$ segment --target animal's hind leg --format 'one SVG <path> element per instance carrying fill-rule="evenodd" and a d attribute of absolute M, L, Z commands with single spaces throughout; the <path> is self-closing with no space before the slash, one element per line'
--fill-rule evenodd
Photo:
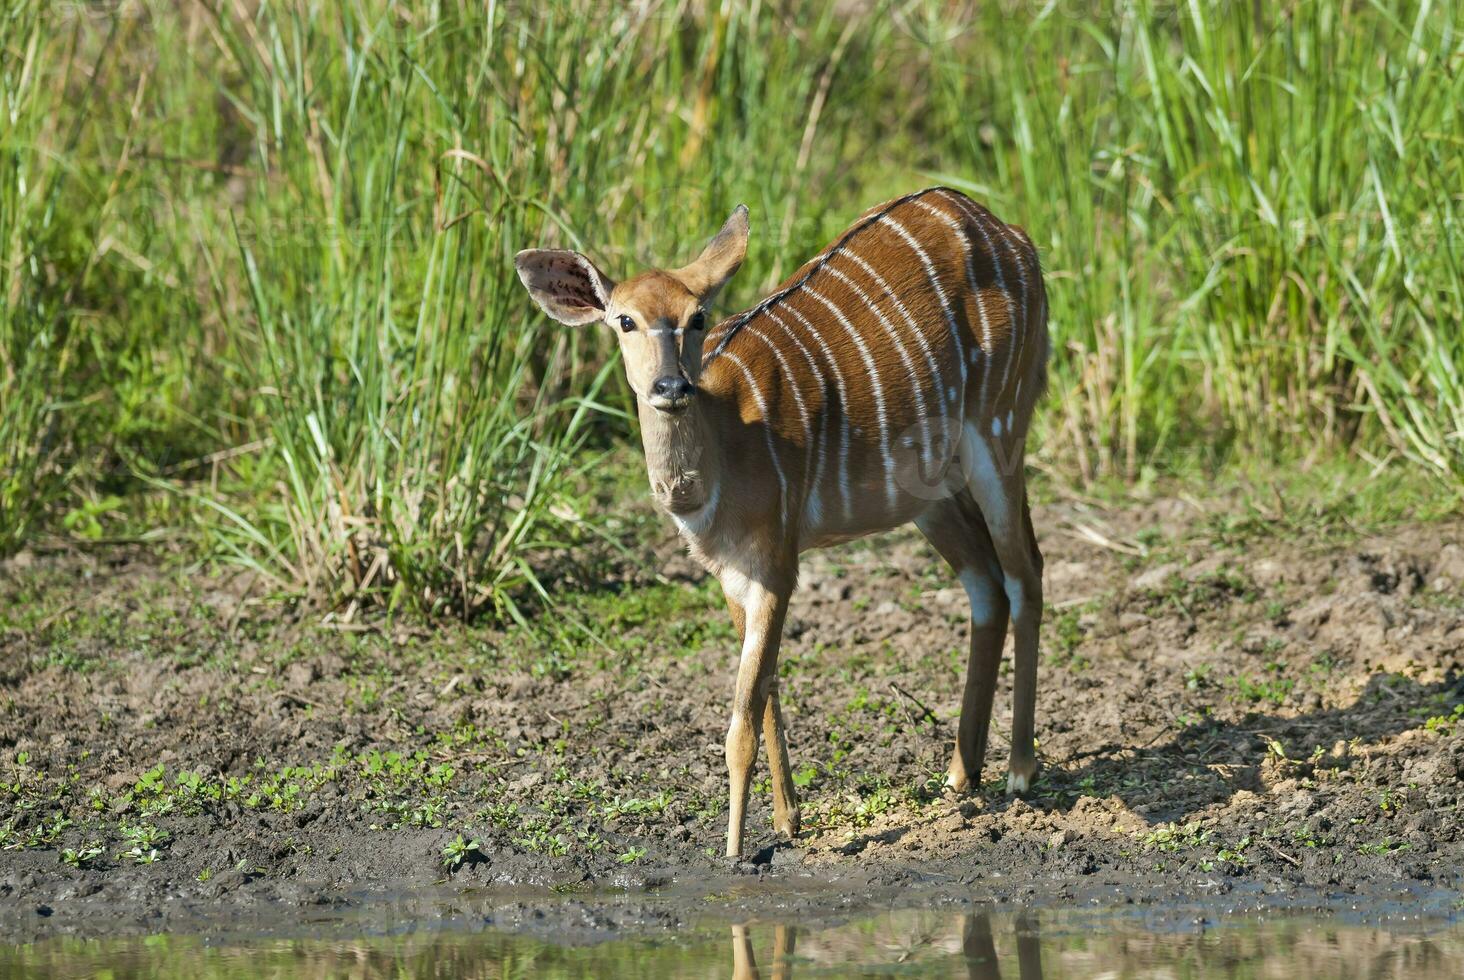
<path fill-rule="evenodd" d="M 947 786 L 960 793 L 979 785 L 986 748 L 999 665 L 1008 623 L 1008 601 L 1002 586 L 1000 567 L 984 520 L 971 497 L 963 490 L 957 496 L 933 505 L 916 523 L 920 530 L 952 568 L 965 588 L 971 610 L 970 643 L 957 737 L 947 777 Z"/>
<path fill-rule="evenodd" d="M 1031 785 L 1037 771 L 1034 738 L 1038 636 L 1042 611 L 1042 561 L 1033 532 L 1025 491 L 1021 440 L 986 439 L 970 422 L 963 433 L 963 460 L 967 467 L 967 487 L 985 519 L 1001 570 L 1003 590 L 1009 603 L 1014 637 L 1014 694 L 1012 740 L 1008 787 L 1011 792 L 1025 792 Z"/>

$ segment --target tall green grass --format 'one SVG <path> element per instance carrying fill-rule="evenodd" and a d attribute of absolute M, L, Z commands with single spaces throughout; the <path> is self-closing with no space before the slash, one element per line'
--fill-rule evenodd
<path fill-rule="evenodd" d="M 43 25 L 38 10 L 28 8 L 0 20 L 0 151 L 0 556 L 14 550 L 32 534 L 41 509 L 35 502 L 55 495 L 65 483 L 67 430 L 53 381 L 66 375 L 74 361 L 73 340 L 66 328 L 64 296 L 41 281 L 35 261 L 52 226 L 55 186 L 61 164 L 47 153 L 45 144 L 65 142 L 54 130 L 59 106 L 56 91 L 46 85 L 46 57 L 54 53 L 43 45 Z"/>
<path fill-rule="evenodd" d="M 1460 18 L 1451 5 L 1412 0 L 1389 3 L 988 3 L 882 0 L 848 3 L 388 3 L 383 0 L 64 4 L 19 0 L 0 19 L 6 127 L 0 138 L 3 323 L 0 327 L 0 551 L 83 511 L 108 533 L 137 526 L 135 501 L 149 501 L 151 523 L 188 530 L 213 555 L 246 564 L 284 589 L 348 608 L 362 601 L 404 602 L 437 614 L 516 613 L 558 546 L 600 524 L 571 497 L 584 444 L 621 438 L 633 423 L 608 336 L 550 325 L 523 298 L 509 259 L 521 246 L 559 244 L 588 249 L 612 272 L 685 259 L 740 200 L 754 210 L 753 247 L 727 305 L 750 303 L 871 203 L 937 180 L 966 188 L 1033 233 L 1049 277 L 1056 348 L 1035 450 L 1048 464 L 1088 480 L 1249 459 L 1355 455 L 1464 481 L 1459 187 L 1464 185 Z"/>
<path fill-rule="evenodd" d="M 1084 475 L 1127 474 L 1186 449 L 1270 454 L 1389 449 L 1456 481 L 1464 472 L 1464 416 L 1458 368 L 1463 350 L 1459 207 L 1464 178 L 1464 77 L 1459 70 L 1462 21 L 1455 6 L 1435 3 L 1146 3 L 1105 5 L 1102 16 L 1069 20 L 1056 4 L 1023 21 L 989 4 L 974 34 L 1015 36 L 972 68 L 949 62 L 935 93 L 952 158 L 963 160 L 952 181 L 980 191 L 1033 229 L 1053 284 L 1058 403 L 1053 422 Z"/>

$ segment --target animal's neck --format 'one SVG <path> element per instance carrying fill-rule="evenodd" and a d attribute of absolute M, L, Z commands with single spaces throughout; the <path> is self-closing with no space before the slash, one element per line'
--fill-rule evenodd
<path fill-rule="evenodd" d="M 652 494 L 656 500 L 673 514 L 687 514 L 698 510 L 706 504 L 721 473 L 718 442 L 712 435 L 714 413 L 703 402 L 704 396 L 699 396 L 686 411 L 676 415 L 667 414 L 640 402 L 639 409 L 643 446 Z"/>

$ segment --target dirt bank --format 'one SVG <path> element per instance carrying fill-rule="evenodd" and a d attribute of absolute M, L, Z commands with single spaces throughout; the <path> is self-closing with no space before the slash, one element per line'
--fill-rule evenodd
<path fill-rule="evenodd" d="M 250 576 L 191 572 L 139 551 L 12 558 L 0 576 L 0 934 L 11 937 L 189 926 L 225 912 L 236 923 L 278 914 L 324 916 L 382 894 L 433 909 L 468 885 L 518 888 L 488 901 L 501 924 L 541 922 L 536 895 L 612 885 L 644 901 L 555 901 L 557 927 L 676 920 L 694 908 L 794 901 L 819 909 L 978 895 L 1062 902 L 1223 898 L 1236 903 L 1448 900 L 1461 886 L 1464 737 L 1464 521 L 1421 523 L 1361 534 L 1275 535 L 1267 513 L 1161 498 L 1121 509 L 1072 499 L 1038 507 L 1048 599 L 1038 721 L 1043 777 L 1026 800 L 1001 795 L 1005 737 L 995 736 L 983 795 L 955 800 L 937 791 L 953 733 L 966 631 L 964 596 L 923 543 L 909 533 L 810 556 L 790 620 L 782 673 L 806 831 L 790 846 L 772 846 L 766 782 L 757 783 L 750 820 L 756 860 L 731 869 L 719 856 L 725 821 L 721 747 L 735 646 L 716 594 L 662 534 L 644 547 L 645 567 L 592 566 L 564 576 L 563 614 L 528 631 L 329 621 L 286 614 Z M 1010 723 L 1010 687 L 997 697 L 998 732 Z"/>

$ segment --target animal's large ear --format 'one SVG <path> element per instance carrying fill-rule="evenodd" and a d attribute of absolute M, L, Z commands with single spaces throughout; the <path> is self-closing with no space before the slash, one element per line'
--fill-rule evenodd
<path fill-rule="evenodd" d="M 675 275 L 694 293 L 706 300 L 714 296 L 736 272 L 745 257 L 749 232 L 748 208 L 744 205 L 738 205 L 719 231 L 694 262 L 675 271 Z"/>
<path fill-rule="evenodd" d="M 518 253 L 515 258 L 515 266 L 521 280 L 534 300 L 553 318 L 568 325 L 581 325 L 602 319 L 615 283 L 603 274 L 588 258 L 574 251 L 529 249 Z"/>

